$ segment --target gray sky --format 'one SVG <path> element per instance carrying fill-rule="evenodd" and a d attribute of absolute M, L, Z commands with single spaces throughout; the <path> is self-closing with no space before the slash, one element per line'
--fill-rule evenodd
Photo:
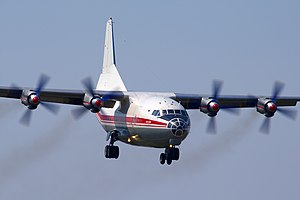
<path fill-rule="evenodd" d="M 299 82 L 300 28 L 300 1 L 146 1 L 36 1 L 0 0 L 0 85 L 9 86 L 13 83 L 22 86 L 34 87 L 40 74 L 45 72 L 52 78 L 47 88 L 76 89 L 82 88 L 80 81 L 90 75 L 95 83 L 99 76 L 102 60 L 105 26 L 106 21 L 112 16 L 115 22 L 117 64 L 121 75 L 128 89 L 140 91 L 170 91 L 201 94 L 210 94 L 212 79 L 224 79 L 222 94 L 261 95 L 270 95 L 274 81 L 279 80 L 287 84 L 282 95 L 300 96 Z M 217 116 L 218 135 L 205 134 L 208 118 L 198 111 L 191 111 L 192 125 L 191 133 L 181 146 L 181 159 L 170 166 L 160 166 L 158 159 L 161 150 L 134 147 L 119 143 L 121 154 L 119 160 L 106 160 L 103 155 L 106 135 L 92 113 L 75 122 L 70 117 L 71 106 L 62 107 L 58 116 L 54 116 L 41 107 L 34 114 L 31 126 L 27 128 L 20 125 L 18 121 L 25 109 L 18 101 L 0 100 L 0 122 L 1 126 L 0 141 L 0 199 L 16 200 L 21 199 L 42 200 L 65 199 L 79 200 L 86 199 L 158 199 L 162 198 L 179 199 L 194 197 L 204 199 L 300 199 L 299 119 L 291 121 L 280 115 L 276 115 L 272 120 L 271 135 L 264 135 L 258 132 L 259 126 L 264 118 L 253 110 L 244 110 L 239 117 L 222 112 Z"/>

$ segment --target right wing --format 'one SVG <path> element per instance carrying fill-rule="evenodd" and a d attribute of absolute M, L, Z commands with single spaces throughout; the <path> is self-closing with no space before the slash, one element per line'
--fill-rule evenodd
<path fill-rule="evenodd" d="M 87 100 L 85 99 L 87 96 L 87 92 L 78 90 L 56 90 L 58 89 L 51 90 L 47 89 L 49 90 L 43 90 L 39 92 L 40 101 L 42 102 L 57 103 L 63 104 L 78 105 L 83 105 L 83 103 Z M 18 99 L 26 98 L 26 92 L 27 94 L 27 98 L 31 94 L 35 92 L 35 90 L 33 89 L 24 88 L 8 87 L 0 87 L 0 97 Z M 113 102 L 122 100 L 125 96 L 123 92 L 117 91 L 98 91 L 94 90 L 94 95 L 98 96 L 101 100 L 101 98 L 105 98 L 104 105 L 103 107 L 105 107 L 105 102 Z"/>

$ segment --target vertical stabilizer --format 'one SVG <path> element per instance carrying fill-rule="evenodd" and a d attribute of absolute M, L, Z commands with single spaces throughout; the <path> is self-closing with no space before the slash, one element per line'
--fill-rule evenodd
<path fill-rule="evenodd" d="M 113 25 L 113 21 L 111 17 L 107 22 L 106 27 L 105 41 L 104 50 L 104 54 L 103 61 L 102 72 L 100 75 L 96 89 L 98 90 L 109 91 L 127 91 L 125 86 L 120 76 L 116 67 L 115 55 L 114 42 Z"/>

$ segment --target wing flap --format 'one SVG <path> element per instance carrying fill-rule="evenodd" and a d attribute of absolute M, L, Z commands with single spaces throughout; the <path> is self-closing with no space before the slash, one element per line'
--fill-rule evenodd
<path fill-rule="evenodd" d="M 0 97 L 11 98 L 15 98 L 17 99 L 21 97 L 22 91 L 21 89 L 13 88 L 6 87 L 2 87 L 1 89 L 0 87 Z"/>
<path fill-rule="evenodd" d="M 55 91 L 47 90 L 45 91 L 41 91 L 40 95 L 41 99 L 41 101 L 47 102 L 58 103 L 76 105 L 82 105 L 83 103 L 84 93 L 80 91 Z"/>

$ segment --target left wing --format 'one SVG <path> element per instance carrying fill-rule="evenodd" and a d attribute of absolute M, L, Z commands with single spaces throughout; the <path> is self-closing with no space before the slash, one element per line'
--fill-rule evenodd
<path fill-rule="evenodd" d="M 267 96 L 221 96 L 219 95 L 222 85 L 222 81 L 215 80 L 213 83 L 213 95 L 191 95 L 175 94 L 172 98 L 177 101 L 181 103 L 186 109 L 199 109 L 206 114 L 211 117 L 215 117 L 220 109 L 245 108 L 255 107 L 258 112 L 268 117 L 272 117 L 277 110 L 288 117 L 295 119 L 296 115 L 296 111 L 287 110 L 278 107 L 289 106 L 295 106 L 300 99 L 300 97 L 280 97 L 280 93 L 284 87 L 284 84 L 280 82 L 275 82 L 272 96 L 269 97 Z"/>
<path fill-rule="evenodd" d="M 256 111 L 266 117 L 259 130 L 264 133 L 269 133 L 270 122 L 269 118 L 274 116 L 275 112 L 278 111 L 282 114 L 291 119 L 295 119 L 297 114 L 297 110 L 286 109 L 280 107 L 295 106 L 299 100 L 300 102 L 300 97 L 278 97 L 281 89 L 277 91 L 276 86 L 273 93 L 273 96 L 268 97 L 260 96 L 220 96 L 216 94 L 212 96 L 204 95 L 197 95 L 175 94 L 170 97 L 178 102 L 183 105 L 185 109 L 197 109 L 211 117 L 215 117 L 220 109 L 227 109 L 235 113 L 239 111 L 234 108 L 256 108 Z M 207 132 L 215 133 L 216 129 L 215 120 L 211 118 L 208 125 Z"/>
<path fill-rule="evenodd" d="M 224 108 L 247 108 L 256 107 L 260 99 L 267 99 L 272 100 L 272 97 L 254 96 L 220 96 L 216 99 L 221 109 Z M 203 95 L 187 94 L 183 94 L 175 93 L 175 95 L 171 97 L 173 99 L 180 103 L 187 109 L 200 109 L 201 105 L 201 101 L 205 99 L 209 99 L 213 100 L 214 98 L 213 96 Z M 297 102 L 300 101 L 300 97 L 279 97 L 274 100 L 274 103 L 278 106 L 296 106 Z"/>

